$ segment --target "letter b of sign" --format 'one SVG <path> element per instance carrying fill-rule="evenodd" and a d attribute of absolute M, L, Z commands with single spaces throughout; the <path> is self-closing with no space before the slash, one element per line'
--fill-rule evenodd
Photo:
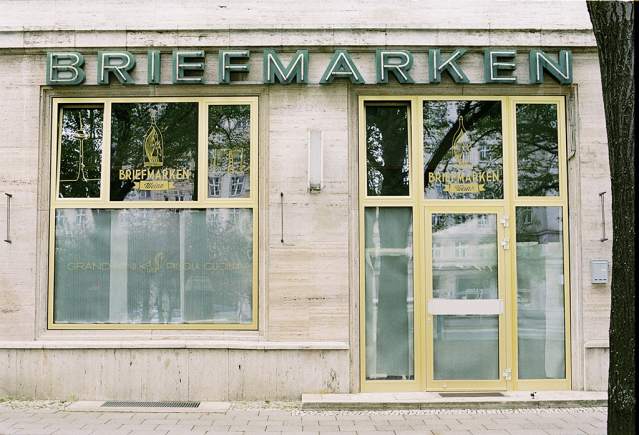
<path fill-rule="evenodd" d="M 84 61 L 83 56 L 77 52 L 49 52 L 47 55 L 47 68 L 46 85 L 78 85 L 85 81 L 85 74 L 82 68 Z"/>

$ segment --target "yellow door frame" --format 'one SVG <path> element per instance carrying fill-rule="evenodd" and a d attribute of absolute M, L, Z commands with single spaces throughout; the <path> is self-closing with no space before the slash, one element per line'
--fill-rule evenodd
<path fill-rule="evenodd" d="M 360 262 L 360 383 L 362 392 L 384 391 L 523 390 L 529 389 L 542 390 L 546 389 L 565 390 L 571 388 L 569 279 L 567 187 L 566 172 L 566 139 L 565 100 L 563 96 L 525 97 L 452 95 L 448 96 L 360 96 L 358 102 L 359 170 Z M 500 315 L 499 330 L 500 349 L 499 364 L 499 381 L 434 381 L 433 376 L 433 321 L 427 310 L 427 300 L 432 297 L 432 280 L 427 280 L 432 263 L 430 220 L 433 211 L 464 213 L 484 212 L 498 214 L 498 240 L 509 239 L 509 249 L 505 250 L 498 246 L 502 266 L 499 271 L 499 295 L 504 301 L 504 314 Z M 364 210 L 369 207 L 412 207 L 413 214 L 414 314 L 414 379 L 402 381 L 366 380 L 365 263 L 365 249 L 363 245 L 365 229 Z M 563 220 L 565 344 L 566 379 L 519 380 L 517 368 L 517 320 L 516 221 L 515 216 L 516 206 L 562 206 Z M 503 199 L 476 200 L 423 199 L 424 172 L 423 135 L 423 102 L 430 100 L 493 100 L 501 102 L 502 119 Z M 409 195 L 400 197 L 367 197 L 366 104 L 407 104 L 409 109 Z M 559 159 L 559 195 L 554 197 L 519 197 L 517 193 L 516 104 L 557 104 Z M 506 221 L 499 225 L 502 218 Z"/>

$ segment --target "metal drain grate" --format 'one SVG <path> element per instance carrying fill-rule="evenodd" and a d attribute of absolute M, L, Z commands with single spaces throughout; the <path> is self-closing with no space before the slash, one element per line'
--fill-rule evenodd
<path fill-rule="evenodd" d="M 136 407 L 147 408 L 198 408 L 201 402 L 143 402 L 121 401 L 108 401 L 101 405 L 101 407 L 115 407 L 132 408 Z"/>
<path fill-rule="evenodd" d="M 461 397 L 459 398 L 468 397 L 503 397 L 503 394 L 499 392 L 472 392 L 460 393 L 450 392 L 448 393 L 438 393 L 442 397 Z"/>

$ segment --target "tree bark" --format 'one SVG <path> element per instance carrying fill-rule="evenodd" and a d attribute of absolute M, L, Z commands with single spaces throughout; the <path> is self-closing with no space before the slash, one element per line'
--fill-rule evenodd
<path fill-rule="evenodd" d="M 635 384 L 635 192 L 634 156 L 635 140 L 634 108 L 635 102 L 634 67 L 634 1 L 588 1 L 587 3 L 598 47 L 608 142 L 612 195 L 613 241 L 610 327 L 609 334 L 610 360 L 608 390 L 608 435 L 635 435 L 635 411 L 636 407 Z"/>

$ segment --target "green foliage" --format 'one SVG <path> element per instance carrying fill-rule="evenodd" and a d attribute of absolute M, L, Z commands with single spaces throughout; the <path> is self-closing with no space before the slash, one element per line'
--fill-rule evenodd
<path fill-rule="evenodd" d="M 369 196 L 409 196 L 409 161 L 408 138 L 408 106 L 366 106 L 367 170 L 367 191 Z"/>
<path fill-rule="evenodd" d="M 153 115 L 155 115 L 156 125 L 162 135 L 164 147 L 164 155 L 163 168 L 178 169 L 191 169 L 191 182 L 194 186 L 193 200 L 197 200 L 197 187 L 193 180 L 197 180 L 197 146 L 198 124 L 198 103 L 113 103 L 112 108 L 111 133 L 111 201 L 122 201 L 133 188 L 133 180 L 119 180 L 119 169 L 144 169 L 144 142 L 147 132 L 151 129 Z"/>
<path fill-rule="evenodd" d="M 100 183 L 102 164 L 103 108 L 76 108 L 70 107 L 63 109 L 60 122 L 59 173 L 59 196 L 63 198 L 97 198 L 100 194 Z"/>
<path fill-rule="evenodd" d="M 518 190 L 520 196 L 557 196 L 559 192 L 559 168 L 557 114 L 557 106 L 553 104 L 518 104 L 516 112 L 517 118 L 517 152 L 518 174 Z"/>
<path fill-rule="evenodd" d="M 456 134 L 460 129 L 459 117 L 463 117 L 463 125 L 468 134 L 471 149 L 478 150 L 482 146 L 487 147 L 486 158 L 475 161 L 472 171 L 464 170 L 459 172 L 492 172 L 498 174 L 499 180 L 488 182 L 483 185 L 485 190 L 475 193 L 454 193 L 442 191 L 438 192 L 438 196 L 460 199 L 467 198 L 486 199 L 503 198 L 503 174 L 502 127 L 501 105 L 500 101 L 425 101 L 423 110 L 424 152 L 424 189 L 426 193 L 441 187 L 430 183 L 430 174 L 459 171 L 455 167 L 456 160 L 453 153 L 453 147 Z"/>

